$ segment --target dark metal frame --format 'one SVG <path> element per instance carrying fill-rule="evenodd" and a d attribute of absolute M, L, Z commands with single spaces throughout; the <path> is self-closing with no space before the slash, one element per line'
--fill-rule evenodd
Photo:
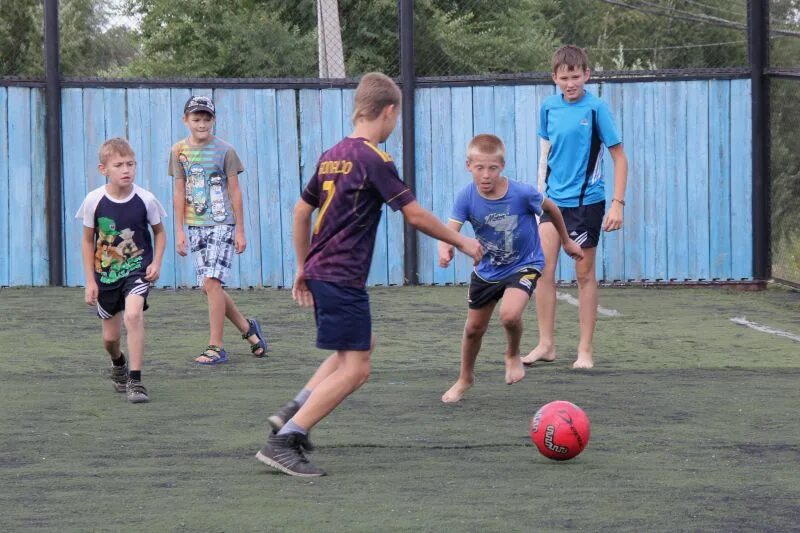
<path fill-rule="evenodd" d="M 768 2 L 756 0 L 748 2 L 748 44 L 751 73 L 752 151 L 752 216 L 753 220 L 752 251 L 753 274 L 755 279 L 764 280 L 769 279 L 771 267 L 770 248 L 770 195 L 769 162 L 770 147 L 769 138 L 769 83 L 765 71 L 769 64 L 768 57 L 768 21 L 769 9 Z"/>
<path fill-rule="evenodd" d="M 63 229 L 63 204 L 61 126 L 61 101 L 58 14 L 58 0 L 46 0 L 44 17 L 45 33 L 46 111 L 45 119 L 46 137 L 46 177 L 45 192 L 47 212 L 49 275 L 49 285 L 54 286 L 62 286 L 64 281 L 64 269 L 63 260 L 64 256 Z"/>

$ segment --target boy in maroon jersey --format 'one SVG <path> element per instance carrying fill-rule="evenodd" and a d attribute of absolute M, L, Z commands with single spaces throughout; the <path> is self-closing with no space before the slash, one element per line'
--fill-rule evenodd
<path fill-rule="evenodd" d="M 295 207 L 293 231 L 298 270 L 292 291 L 293 297 L 302 307 L 314 306 L 317 329 L 317 347 L 334 351 L 319 367 L 297 396 L 268 419 L 273 430 L 265 445 L 256 455 L 257 459 L 271 467 L 290 475 L 308 477 L 325 475 L 323 471 L 308 461 L 304 452 L 312 449 L 307 433 L 343 400 L 366 382 L 370 373 L 370 357 L 376 341 L 372 334 L 369 301 L 365 287 L 383 203 L 388 203 L 393 210 L 400 209 L 410 225 L 436 239 L 450 243 L 479 262 L 484 252 L 477 240 L 466 237 L 445 226 L 432 214 L 417 203 L 413 194 L 400 179 L 391 157 L 376 146 L 388 138 L 395 127 L 400 112 L 401 92 L 389 77 L 379 73 L 368 73 L 361 80 L 355 94 L 352 134 L 321 155 L 316 171 Z M 315 224 L 311 226 L 312 213 L 319 208 Z"/>

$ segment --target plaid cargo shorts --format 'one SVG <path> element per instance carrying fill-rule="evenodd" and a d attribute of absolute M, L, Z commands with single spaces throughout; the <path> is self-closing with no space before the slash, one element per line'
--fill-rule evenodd
<path fill-rule="evenodd" d="M 230 273 L 234 251 L 234 225 L 215 225 L 213 226 L 189 226 L 188 231 L 191 250 L 194 262 L 198 286 L 202 286 L 205 278 L 215 278 L 224 284 Z"/>

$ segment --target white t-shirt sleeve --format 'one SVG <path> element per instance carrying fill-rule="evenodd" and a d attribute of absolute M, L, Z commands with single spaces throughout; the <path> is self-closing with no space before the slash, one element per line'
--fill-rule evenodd
<path fill-rule="evenodd" d="M 167 213 L 165 209 L 158 199 L 149 191 L 139 188 L 137 192 L 145 203 L 147 214 L 148 223 L 152 226 L 161 223 L 163 218 L 167 218 Z"/>
<path fill-rule="evenodd" d="M 94 219 L 96 208 L 104 194 L 104 186 L 102 186 L 90 192 L 83 201 L 74 218 L 82 219 L 84 227 L 95 228 Z"/>

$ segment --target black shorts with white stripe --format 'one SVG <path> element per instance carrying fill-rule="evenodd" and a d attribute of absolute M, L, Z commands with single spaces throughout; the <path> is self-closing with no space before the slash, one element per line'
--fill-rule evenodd
<path fill-rule="evenodd" d="M 568 234 L 581 248 L 593 248 L 598 245 L 602 223 L 605 211 L 605 201 L 596 203 L 574 207 L 559 207 L 564 219 Z M 543 213 L 540 218 L 539 224 L 553 221 L 547 213 Z"/>
<path fill-rule="evenodd" d="M 119 285 L 113 289 L 100 291 L 97 300 L 97 315 L 102 319 L 110 319 L 119 312 L 124 310 L 126 298 L 130 295 L 138 295 L 144 298 L 144 310 L 148 309 L 147 299 L 151 285 L 149 282 L 144 279 L 144 272 L 133 272 Z"/>

